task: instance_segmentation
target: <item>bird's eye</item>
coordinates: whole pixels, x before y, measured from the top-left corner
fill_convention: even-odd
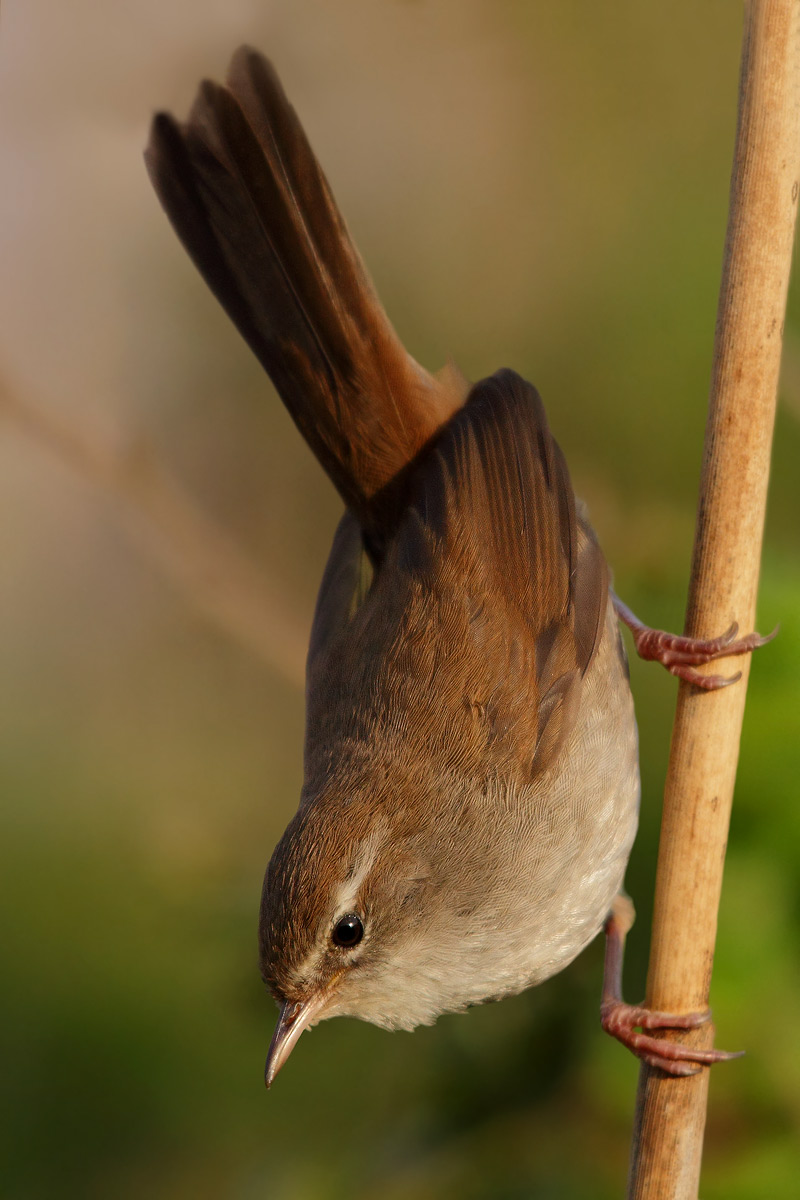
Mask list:
[[[351,948],[355,946],[362,940],[364,932],[363,924],[360,918],[354,914],[347,914],[340,919],[335,926],[331,934],[334,944],[342,948]]]

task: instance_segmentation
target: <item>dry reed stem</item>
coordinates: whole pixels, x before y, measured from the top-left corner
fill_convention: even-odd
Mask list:
[[[713,636],[737,621],[743,633],[753,629],[784,318],[800,175],[800,0],[751,0],[746,4],[739,101],[739,115],[696,534],[686,625],[690,636]],[[649,1007],[681,1012],[708,1005],[721,884],[749,666],[742,661],[741,683],[708,695],[686,684],[680,685],[664,801],[647,997]],[[698,1190],[709,1075],[708,1067],[689,1079],[671,1079],[645,1065],[641,1068],[629,1190],[630,1200],[695,1200]],[[684,1040],[693,1045],[711,1045],[714,1027],[708,1026]]]

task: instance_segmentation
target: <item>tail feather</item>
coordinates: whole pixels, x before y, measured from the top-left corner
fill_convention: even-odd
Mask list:
[[[463,402],[466,393],[454,374],[434,379],[408,355],[387,319],[296,115],[285,96],[272,66],[256,52],[243,46],[234,57],[226,87],[204,82],[185,125],[162,113],[154,118],[146,160],[153,185],[180,239],[212,289],[269,374],[298,427],[345,500],[366,527],[379,527],[387,514],[380,512],[381,498],[392,481]]]

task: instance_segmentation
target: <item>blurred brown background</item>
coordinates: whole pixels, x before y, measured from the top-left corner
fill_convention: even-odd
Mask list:
[[[255,922],[263,868],[299,794],[302,734],[301,649],[339,503],[246,350],[186,259],[150,191],[140,156],[155,107],[186,111],[200,76],[223,74],[234,46],[248,40],[274,58],[391,314],[413,354],[433,369],[452,356],[472,379],[509,364],[537,383],[627,601],[653,624],[682,625],[734,132],[741,11],[732,3],[524,3],[519,0],[105,0],[6,0],[0,35],[0,891],[2,898],[0,1193],[11,1200],[45,1197],[489,1200],[620,1196],[624,1183],[637,1064],[599,1031],[600,944],[545,987],[407,1035],[340,1020],[306,1036],[269,1096],[260,1076],[275,1013],[256,970]],[[796,1195],[800,1087],[798,931],[800,579],[796,485],[800,430],[800,296],[792,288],[759,618],[762,632],[781,621],[781,638],[759,654],[752,674],[712,993],[720,1044],[749,1056],[714,1071],[703,1192],[707,1200]],[[643,823],[627,880],[639,911],[626,974],[629,999],[642,995],[660,799],[676,685],[664,672],[633,663],[643,753]],[[157,528],[65,460],[87,442],[151,497]],[[222,528],[259,578],[229,548],[231,595],[203,557]],[[154,452],[191,498],[152,492]],[[45,414],[37,430],[23,429],[30,404]],[[224,613],[228,634],[200,606]]]

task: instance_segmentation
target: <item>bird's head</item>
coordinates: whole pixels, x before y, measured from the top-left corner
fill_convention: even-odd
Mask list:
[[[452,830],[420,828],[420,807],[414,804],[406,814],[396,798],[391,807],[376,804],[373,791],[367,796],[302,804],[273,853],[264,882],[260,923],[261,972],[281,1010],[267,1059],[266,1081],[269,1086],[305,1028],[331,1016],[353,1016],[389,1029],[409,1029],[433,1022],[441,1013],[474,1001],[461,993],[462,966],[476,931],[466,912],[464,922],[452,919],[453,886],[442,886],[454,848]]]
[[[265,1068],[268,1087],[306,1027],[331,1016],[351,1015],[389,1027],[413,1027],[418,1021],[406,1002],[387,988],[387,979],[393,974],[392,963],[413,938],[414,912],[426,887],[425,868],[400,848],[387,821],[371,807],[354,798],[302,805],[275,850],[266,873],[260,916],[261,973],[281,1008]]]

